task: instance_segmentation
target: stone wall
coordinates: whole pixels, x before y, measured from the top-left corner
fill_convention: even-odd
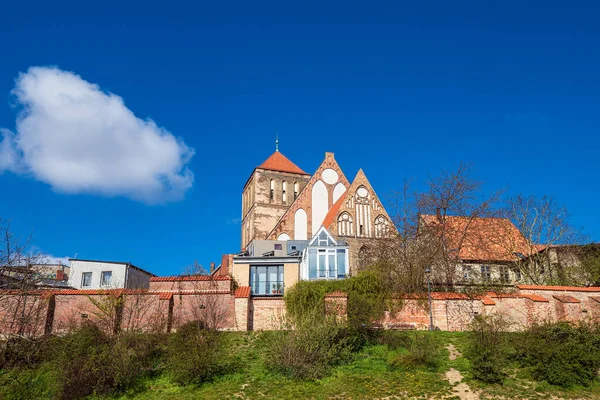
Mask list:
[[[282,297],[251,297],[249,285],[232,291],[230,277],[210,282],[198,281],[204,290],[132,290],[128,289],[108,290],[44,290],[0,292],[0,298],[3,306],[0,310],[0,335],[14,334],[35,336],[47,333],[62,333],[76,328],[87,321],[94,322],[109,333],[121,330],[170,332],[187,322],[200,319],[221,330],[273,330],[287,327],[285,304]],[[548,321],[600,321],[600,288],[533,286],[517,286],[513,293],[488,293],[474,297],[458,293],[432,293],[432,308],[433,324],[436,329],[451,331],[466,330],[477,315],[501,314],[509,321],[511,330],[521,330],[533,324]],[[400,295],[392,301],[393,306],[375,326],[384,329],[429,329],[430,323],[428,295]],[[342,318],[347,308],[347,296],[339,291],[326,296],[326,309]],[[179,278],[162,278],[150,284],[159,289],[181,288]],[[228,290],[213,290],[214,284]]]

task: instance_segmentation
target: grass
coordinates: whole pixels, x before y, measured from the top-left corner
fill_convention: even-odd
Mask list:
[[[532,380],[526,371],[514,367],[504,385],[487,385],[472,379],[471,366],[465,356],[449,361],[447,349],[442,349],[442,360],[434,370],[423,367],[392,367],[392,360],[409,351],[403,345],[389,347],[385,344],[369,344],[357,353],[349,363],[336,367],[327,378],[311,382],[291,380],[264,368],[264,350],[270,343],[271,333],[247,332],[225,333],[227,347],[234,358],[233,362],[237,365],[236,371],[199,386],[178,386],[164,373],[141,381],[136,390],[117,397],[92,397],[97,400],[131,399],[138,400],[235,399],[379,399],[387,398],[432,399],[457,399],[450,384],[444,379],[445,372],[452,368],[459,370],[472,391],[479,393],[482,399],[545,399],[549,398],[580,399],[600,399],[600,384],[596,383],[588,388],[574,388],[567,390]],[[452,344],[464,355],[467,337],[465,333],[438,332],[398,332],[393,335],[434,335],[434,339],[441,346]]]

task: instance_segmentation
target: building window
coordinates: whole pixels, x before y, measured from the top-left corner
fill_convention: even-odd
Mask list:
[[[324,249],[308,248],[308,261],[309,279],[342,279],[346,277],[346,249]]]
[[[519,268],[515,268],[514,271],[515,279],[516,281],[520,281],[521,279],[521,272]]]
[[[463,279],[466,280],[470,280],[471,278],[472,271],[472,267],[470,266],[463,266]]]
[[[482,265],[481,268],[481,277],[483,281],[487,281],[491,280],[491,275],[490,266],[486,266]]]
[[[82,273],[82,279],[81,286],[84,287],[91,287],[92,279],[92,272],[86,272]]]
[[[274,180],[270,180],[270,201],[273,201],[274,199]]]
[[[389,228],[389,223],[386,217],[382,215],[379,215],[375,220],[375,237],[378,238],[386,237],[388,236]]]
[[[338,235],[341,236],[352,236],[353,234],[353,222],[352,218],[349,213],[345,212],[338,217]]]
[[[284,288],[284,283],[283,276],[284,268],[281,264],[280,266],[255,266],[251,267],[250,275],[250,282],[253,295],[279,295],[283,294]]]
[[[505,266],[501,266],[500,269],[500,279],[502,283],[506,283],[510,282],[510,272],[509,268]]]
[[[102,272],[101,273],[101,286],[110,286],[111,284],[112,275],[112,271],[104,271]]]
[[[299,190],[298,191],[299,187],[299,186],[297,182],[295,182],[294,185],[294,201],[297,198]]]
[[[282,186],[282,201],[285,205],[287,202],[287,197],[286,193],[287,185],[286,181],[283,181]]]

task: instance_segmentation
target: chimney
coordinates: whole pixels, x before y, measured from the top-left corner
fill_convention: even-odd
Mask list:
[[[440,208],[436,208],[436,215],[438,222],[440,222],[441,224],[442,220],[441,212]]]
[[[59,281],[64,281],[65,279],[65,275],[63,270],[62,269],[62,268],[58,268],[56,272],[56,280]],[[60,265],[58,266],[60,267]]]
[[[213,274],[215,269],[215,262],[211,262],[210,265],[210,274]]]

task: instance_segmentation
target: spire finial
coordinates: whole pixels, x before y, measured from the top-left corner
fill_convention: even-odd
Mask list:
[[[279,145],[278,134],[276,134],[276,142],[275,140],[276,148],[276,152],[280,151],[279,150]]]

